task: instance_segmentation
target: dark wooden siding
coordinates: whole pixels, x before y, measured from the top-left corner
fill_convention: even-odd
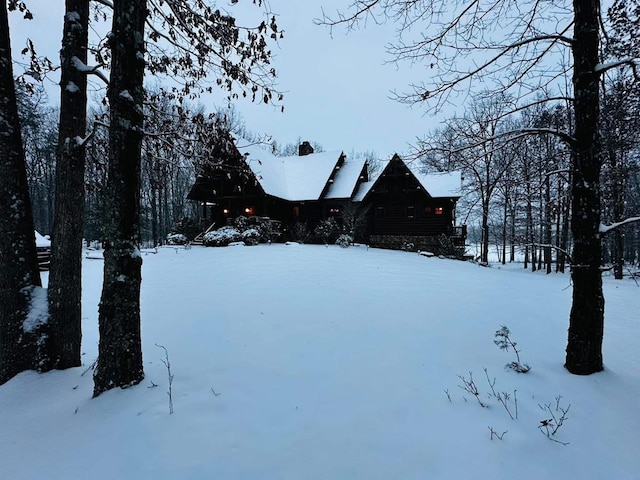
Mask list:
[[[453,230],[455,199],[451,198],[432,198],[424,189],[403,162],[398,158],[394,158],[387,166],[371,192],[366,199],[369,206],[369,235],[397,235],[436,236],[442,234],[451,234]]]

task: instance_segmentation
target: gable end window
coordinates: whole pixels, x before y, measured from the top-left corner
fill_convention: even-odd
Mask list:
[[[406,211],[406,216],[408,219],[412,219],[415,218],[415,206],[407,206]]]

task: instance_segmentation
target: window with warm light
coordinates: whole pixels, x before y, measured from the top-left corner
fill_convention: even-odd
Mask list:
[[[436,207],[435,210],[435,214],[438,215],[442,215],[443,213],[443,207]]]
[[[251,206],[244,208],[244,212],[248,215],[254,215],[255,213],[255,207]]]

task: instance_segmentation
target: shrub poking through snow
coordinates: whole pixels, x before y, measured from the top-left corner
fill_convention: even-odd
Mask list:
[[[242,239],[247,246],[253,246],[258,244],[260,240],[261,235],[259,231],[255,228],[251,228],[246,230],[242,233]]]
[[[167,243],[170,245],[183,245],[187,244],[188,239],[187,239],[186,235],[179,233],[171,233],[167,235]]]
[[[558,396],[554,399],[556,400],[555,409],[550,404],[538,405],[545,413],[548,413],[550,418],[545,418],[539,422],[538,429],[551,441],[564,445],[568,445],[570,443],[558,440],[555,436],[558,431],[567,419],[567,414],[571,406],[569,403],[567,407],[563,407],[559,404],[563,396]]]
[[[204,235],[203,240],[203,244],[206,246],[226,246],[233,242],[236,242],[242,240],[242,237],[240,233],[235,227],[226,226],[217,230],[211,231]]]
[[[507,351],[512,348],[516,356],[516,360],[507,364],[506,367],[511,369],[519,373],[527,373],[531,368],[526,364],[522,363],[519,355],[520,351],[517,348],[517,343],[510,338],[510,330],[503,324],[500,329],[495,332],[495,338],[494,343],[501,349]]]
[[[347,234],[341,234],[336,241],[335,244],[338,245],[343,248],[348,248],[353,242],[353,237]]]

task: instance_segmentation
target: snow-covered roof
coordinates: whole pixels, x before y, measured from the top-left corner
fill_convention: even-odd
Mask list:
[[[461,192],[462,176],[460,171],[440,173],[423,173],[420,167],[414,164],[408,164],[407,166],[422,186],[429,194],[432,198],[449,197],[461,197]]]
[[[378,177],[377,175],[375,178],[370,180],[366,182],[362,182],[359,186],[358,190],[355,193],[353,197],[353,201],[357,202],[361,202],[365,197],[371,189]]]
[[[337,164],[342,152],[323,152],[300,156],[277,157],[258,145],[239,147],[238,149],[256,177],[266,194],[291,201],[319,200]]]
[[[352,159],[347,158],[336,173],[332,183],[329,188],[325,198],[330,199],[350,199],[354,193],[354,191],[366,162],[366,158]]]

